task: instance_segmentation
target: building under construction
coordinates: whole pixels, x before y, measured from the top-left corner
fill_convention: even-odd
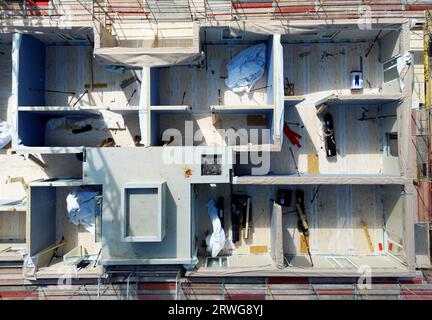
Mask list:
[[[288,299],[432,299],[431,244],[432,194],[431,105],[432,5],[429,0],[263,1],[26,0],[0,1],[0,299],[10,299]]]

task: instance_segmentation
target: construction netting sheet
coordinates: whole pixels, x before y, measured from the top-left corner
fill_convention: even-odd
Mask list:
[[[190,41],[190,46],[166,47],[122,47],[118,46],[115,38],[100,26],[95,27],[95,36],[94,55],[97,61],[104,65],[118,65],[132,67],[153,67],[175,65],[184,65],[195,64],[204,58],[200,50],[199,39],[199,30],[197,25],[193,25],[193,32],[191,38],[187,38],[188,42]]]
[[[147,48],[149,49],[134,48],[112,47],[114,48],[95,48],[94,51],[96,59],[98,62],[104,65],[119,65],[133,67],[137,67],[150,66],[154,67],[161,66],[194,64],[201,60],[202,56],[200,52],[194,49],[184,48]]]

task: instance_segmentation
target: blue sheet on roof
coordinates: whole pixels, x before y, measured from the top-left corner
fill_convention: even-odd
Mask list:
[[[266,63],[266,44],[259,44],[246,49],[235,56],[227,65],[228,76],[225,82],[226,86],[230,88],[234,93],[249,92],[255,84],[264,74]]]

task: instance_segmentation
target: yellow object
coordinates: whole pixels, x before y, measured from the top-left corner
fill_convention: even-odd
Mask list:
[[[308,155],[308,174],[319,174],[319,162],[318,155],[316,154],[310,154],[312,155]]]
[[[304,254],[308,253],[307,246],[307,244],[305,236],[302,234],[300,234],[300,253],[304,253]]]
[[[360,221],[362,222],[360,223],[365,235],[366,239],[367,240],[370,251],[370,252],[374,252],[374,247],[370,236],[369,231],[364,221]]]
[[[267,253],[268,251],[268,246],[264,245],[258,245],[256,246],[250,246],[250,253],[253,254],[258,254]]]

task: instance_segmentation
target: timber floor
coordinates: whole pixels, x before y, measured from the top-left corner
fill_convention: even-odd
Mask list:
[[[295,95],[318,94],[316,93],[329,94],[333,93],[340,94],[351,94],[351,78],[350,73],[353,71],[363,71],[364,87],[363,93],[368,94],[377,94],[382,85],[381,72],[381,66],[378,60],[377,50],[372,50],[366,59],[365,56],[370,46],[369,42],[362,43],[348,43],[344,44],[336,43],[283,44],[284,56],[284,79],[288,79],[295,87]],[[363,56],[362,62],[360,62],[360,56]]]
[[[127,147],[128,146],[134,146],[134,136],[140,136],[139,120],[137,115],[123,115],[111,113],[125,123],[125,128],[120,130],[114,129],[99,130],[93,129],[89,131],[77,134],[73,134],[71,130],[67,129],[59,128],[54,129],[48,128],[45,129],[45,136],[46,146],[59,147],[67,147],[78,146],[95,147],[108,138],[112,138],[117,146]]]
[[[215,123],[212,114],[161,114],[159,120],[159,133],[161,141],[169,141],[169,136],[175,136],[174,142],[169,145],[184,145],[188,146],[193,145],[197,146],[201,145],[208,146],[222,146],[239,144],[246,145],[250,143],[259,144],[271,134],[265,133],[262,129],[268,129],[266,125],[249,125],[246,115],[230,114],[219,114],[219,121]],[[226,139],[227,129],[234,133],[238,136],[231,139]],[[186,132],[192,132],[187,130],[192,130],[193,134],[196,139],[189,139],[193,141],[186,140]],[[258,133],[256,139],[248,134],[250,129],[256,129]]]
[[[58,251],[62,255],[76,247],[82,245],[85,254],[98,254],[100,247],[100,243],[97,243],[95,235],[86,230],[83,226],[79,225],[77,226],[68,221],[67,217],[66,200],[67,195],[77,188],[69,187],[58,187],[56,190],[56,238],[58,243],[63,236],[66,242],[66,244]]]
[[[248,105],[268,105],[267,84],[267,71],[263,76],[255,85],[255,90],[248,94],[247,93],[239,95],[231,91],[225,84],[225,79],[227,75],[226,65],[235,55],[250,46],[248,45],[209,45],[207,49],[207,71],[205,67],[201,68],[185,66],[176,66],[160,68],[159,80],[151,85],[158,86],[159,94],[159,105],[188,105],[192,107],[192,110],[197,112],[208,111],[211,105],[244,105],[246,109]]]
[[[271,172],[275,174],[296,174],[296,164],[301,174],[390,174],[400,175],[398,149],[390,150],[391,146],[387,137],[387,133],[397,132],[396,111],[395,105],[376,106],[362,105],[330,105],[325,112],[329,112],[333,118],[337,155],[333,157],[327,157],[325,147],[325,136],[322,116],[318,117],[316,113],[316,108],[310,100],[306,100],[304,103],[285,109],[285,119],[291,130],[296,132],[303,137],[299,140],[301,148],[294,146],[284,134],[281,152],[271,153]],[[366,109],[366,118],[372,118],[378,116],[392,116],[385,118],[361,121]],[[293,151],[295,161],[291,156],[290,149]]]
[[[26,236],[26,211],[2,211],[0,208],[0,243],[21,243],[25,242]]]
[[[312,253],[322,255],[363,255],[374,256],[380,254],[380,247],[384,241],[384,234],[383,227],[385,222],[387,231],[396,243],[402,240],[395,235],[402,234],[402,210],[400,206],[400,190],[395,186],[385,187],[357,185],[353,186],[321,186],[318,191],[316,186],[299,187],[305,194],[305,208],[310,228],[310,235],[309,242]],[[250,254],[255,246],[265,246],[270,250],[270,235],[271,199],[276,197],[277,188],[273,186],[234,186],[233,192],[244,192],[252,197],[252,221],[249,238],[244,240],[244,230],[241,230],[240,241],[233,245],[229,244],[222,254],[233,255]],[[224,197],[225,216],[224,227],[225,233],[228,238],[232,239],[232,235],[230,207],[230,185],[217,185],[213,187],[206,185],[196,185],[195,190],[199,194],[195,208],[198,219],[197,227],[199,256],[208,256],[205,250],[204,241],[206,234],[211,234],[212,230],[211,222],[208,216],[206,204],[212,198],[216,200],[220,195]],[[282,226],[285,255],[299,255],[307,253],[302,237],[297,228],[297,215],[293,201],[289,207],[284,207]],[[399,255],[398,248],[393,248],[395,255]],[[386,200],[381,204],[381,195],[384,195]],[[294,192],[295,188],[289,188]]]
[[[225,253],[234,255],[241,254],[250,253],[251,247],[258,246],[270,247],[270,210],[269,212],[271,193],[272,189],[264,186],[234,186],[234,192],[240,192],[248,194],[251,198],[252,217],[251,218],[251,226],[248,238],[245,239],[244,229],[240,233],[240,240],[232,245],[228,245]],[[212,233],[212,227],[210,219],[207,212],[207,202],[213,198],[216,202],[219,196],[224,197],[224,210],[225,214],[224,225],[225,235],[232,240],[232,229],[230,207],[230,185],[218,185],[214,188],[208,185],[196,185],[194,190],[199,194],[197,207],[196,211],[198,215],[198,237],[199,241],[198,246],[200,255],[206,255],[204,243],[206,232]]]
[[[93,56],[93,48],[88,46],[46,46],[46,65],[45,88],[51,90],[69,92],[73,92],[76,94],[70,94],[47,92],[45,98],[47,106],[67,106],[71,105],[82,106],[117,107],[138,106],[140,93],[140,84],[136,81],[123,89],[120,86],[121,82],[132,77],[132,73],[128,70],[123,73],[115,73],[107,71],[104,66],[96,62]],[[95,87],[91,89],[86,88],[86,85],[93,84],[102,84],[106,87]],[[87,89],[88,94],[84,94]]]

